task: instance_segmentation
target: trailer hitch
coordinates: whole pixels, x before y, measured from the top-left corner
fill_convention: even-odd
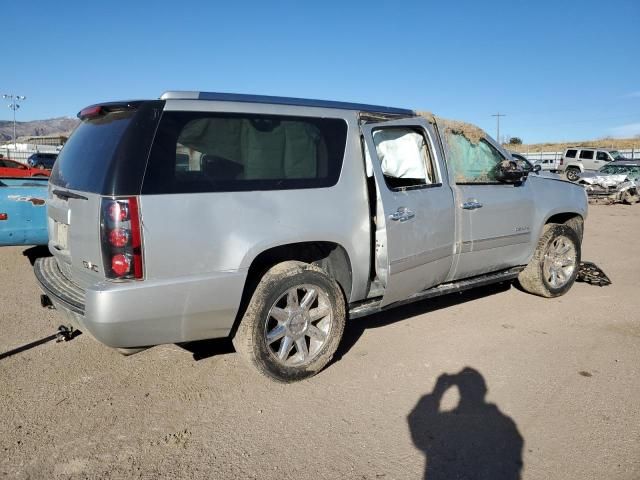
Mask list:
[[[81,331],[76,329],[70,325],[60,325],[55,333],[40,339],[13,349],[3,353],[0,353],[0,360],[33,348],[53,340],[57,343],[65,341],[69,341],[83,333]]]
[[[67,342],[71,340],[77,336],[81,333],[80,331],[75,329],[72,325],[59,325],[57,332],[55,335],[56,339],[56,343],[59,343],[63,341]]]

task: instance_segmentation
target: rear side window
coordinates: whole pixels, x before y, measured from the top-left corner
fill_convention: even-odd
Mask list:
[[[594,151],[588,150],[582,150],[580,153],[579,158],[584,159],[593,159],[594,155]]]
[[[344,120],[338,119],[242,114],[229,114],[193,112],[164,112],[156,135],[143,185],[143,194],[154,194],[316,188],[333,186],[337,182],[342,164],[346,142],[347,126]]]
[[[570,158],[575,158],[577,151],[578,150],[567,150],[565,157]]]

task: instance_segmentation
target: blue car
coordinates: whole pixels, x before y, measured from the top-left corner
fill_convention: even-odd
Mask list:
[[[0,178],[0,246],[17,245],[46,245],[48,241],[46,205],[48,178],[32,178]]]
[[[51,170],[57,158],[57,153],[35,153],[28,157],[27,163],[30,167],[35,168],[46,169]]]

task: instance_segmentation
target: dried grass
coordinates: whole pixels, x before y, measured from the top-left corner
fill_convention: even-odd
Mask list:
[[[436,117],[436,120],[439,125],[443,126],[446,132],[454,134],[462,134],[467,140],[473,144],[478,144],[480,140],[488,136],[483,130],[476,126],[462,121],[444,119],[440,117]]]

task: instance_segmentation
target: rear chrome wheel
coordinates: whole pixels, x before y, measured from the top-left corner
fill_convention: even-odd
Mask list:
[[[573,181],[577,181],[579,178],[580,174],[580,170],[576,168],[571,167],[566,170],[566,176],[568,180]]]
[[[281,382],[292,382],[315,375],[331,360],[339,344],[344,328],[346,316],[346,305],[342,291],[336,281],[323,270],[317,266],[300,262],[288,261],[272,267],[261,279],[253,294],[233,340],[236,350],[246,358],[263,374]]]
[[[283,365],[301,365],[310,363],[321,351],[331,333],[332,319],[332,310],[328,295],[321,287],[306,284],[295,286],[280,296],[272,306],[266,320],[264,332],[264,339],[271,353],[277,361]]]

